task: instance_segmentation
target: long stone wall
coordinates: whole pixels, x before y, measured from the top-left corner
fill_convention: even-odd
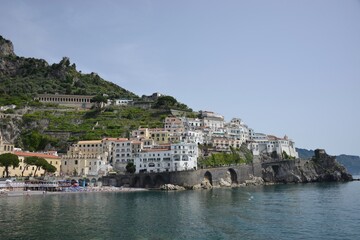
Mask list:
[[[247,180],[250,180],[254,176],[261,177],[261,165],[258,163],[247,165],[241,165],[224,167],[203,169],[187,171],[172,172],[152,173],[131,174],[119,175],[103,177],[103,185],[122,187],[121,186],[148,188],[156,188],[164,184],[171,184],[189,187],[199,184],[206,179],[214,186],[219,186],[221,179],[231,179],[231,183],[237,183],[235,184],[243,183]]]

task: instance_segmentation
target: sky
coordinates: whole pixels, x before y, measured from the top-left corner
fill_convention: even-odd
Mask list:
[[[285,134],[295,141],[297,147],[309,149],[323,148],[331,155],[345,154],[360,155],[360,0],[226,0],[222,1],[206,0],[157,0],[114,1],[76,0],[49,1],[45,0],[20,0],[12,1],[0,0],[0,35],[13,42],[15,51],[18,56],[41,58],[52,64],[66,56],[84,73],[96,72],[103,78],[139,95],[149,95],[155,92],[173,96],[193,109],[212,111],[223,115],[228,122],[234,117],[240,118],[250,127],[259,132],[283,137]]]

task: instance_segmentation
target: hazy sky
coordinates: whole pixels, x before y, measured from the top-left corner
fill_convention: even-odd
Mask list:
[[[233,117],[240,117],[257,132],[272,134],[282,137],[286,134],[296,142],[297,147],[312,149],[325,148],[329,154],[360,154],[360,0],[230,0],[134,1],[76,1],[70,0],[54,1],[40,0],[24,1],[12,1],[0,0],[0,34],[13,42],[16,54],[20,56],[42,58],[51,63],[58,62],[66,55],[84,73],[96,72],[103,78],[140,95],[158,92],[172,96],[196,110],[208,110],[222,114],[228,122]]]

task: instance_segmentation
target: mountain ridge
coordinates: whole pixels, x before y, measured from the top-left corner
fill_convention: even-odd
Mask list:
[[[14,101],[17,105],[32,101],[36,94],[41,94],[46,93],[51,94],[88,95],[99,95],[106,94],[110,98],[121,98],[140,99],[136,94],[121,87],[114,83],[105,80],[95,73],[85,74],[77,70],[75,63],[71,63],[69,57],[63,57],[60,62],[49,65],[46,60],[33,58],[20,57],[15,54],[12,42],[4,38],[0,34],[0,94],[2,98],[0,105],[6,105]]]
[[[6,141],[13,143],[19,148],[32,151],[57,150],[64,152],[71,143],[81,140],[92,140],[104,137],[128,137],[131,131],[141,126],[154,128],[161,127],[166,116],[172,113],[170,109],[184,110],[187,114],[195,114],[184,104],[180,103],[174,98],[170,96],[156,96],[156,98],[145,96],[141,98],[132,92],[101,78],[97,73],[84,74],[76,69],[76,64],[70,62],[69,58],[65,57],[59,62],[50,65],[43,59],[20,57],[15,54],[12,42],[0,36],[0,106],[5,106],[6,110],[2,110],[3,117],[0,122],[0,133]],[[109,105],[105,107],[100,104],[94,104],[93,109],[80,109],[67,106],[60,106],[54,103],[42,103],[33,99],[39,94],[46,94],[85,95],[96,96],[92,99],[95,103],[99,96],[102,102],[107,102],[108,99],[127,99],[140,104],[125,106]],[[140,106],[145,103],[145,107]]]

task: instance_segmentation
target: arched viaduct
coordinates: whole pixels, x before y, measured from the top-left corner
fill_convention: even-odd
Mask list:
[[[231,183],[243,183],[247,180],[251,179],[251,176],[257,176],[261,177],[261,164],[255,164],[247,165],[243,165],[229,166],[223,167],[211,168],[187,171],[171,172],[151,173],[129,174],[110,176],[103,177],[103,185],[114,186],[120,187],[125,186],[143,188],[157,188],[164,184],[171,184],[183,186],[193,186],[200,183],[206,178],[211,185],[215,186],[219,185],[221,179],[231,178]]]

